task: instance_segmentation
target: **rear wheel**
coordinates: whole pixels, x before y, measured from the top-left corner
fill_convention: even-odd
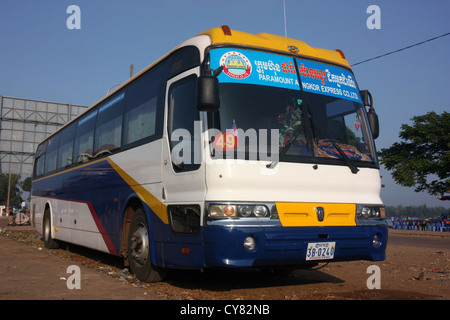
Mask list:
[[[50,210],[47,208],[44,213],[43,237],[44,244],[46,248],[51,249],[55,249],[59,248],[59,243],[55,240],[53,239],[51,235],[52,225],[51,221]]]
[[[148,226],[145,215],[142,209],[137,209],[130,225],[128,240],[128,257],[131,271],[140,281],[147,282],[157,282],[162,280],[165,273],[162,269],[154,267],[151,260],[150,238]]]

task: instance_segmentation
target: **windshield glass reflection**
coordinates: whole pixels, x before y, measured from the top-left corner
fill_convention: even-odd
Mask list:
[[[325,162],[334,159],[342,160],[343,156],[361,165],[375,164],[376,158],[374,149],[367,125],[365,112],[361,104],[348,100],[312,93],[273,87],[245,84],[221,83],[220,88],[221,108],[209,119],[210,127],[225,132],[236,134],[237,145],[235,149],[245,150],[245,154],[235,152],[234,157],[255,159],[253,154],[261,148],[261,139],[269,144],[274,141],[273,135],[278,134],[276,150],[274,146],[268,147],[269,152],[279,152],[280,161],[301,162],[310,162],[319,159]],[[249,132],[256,132],[258,136],[258,142],[250,138]],[[261,133],[268,136],[261,138]]]

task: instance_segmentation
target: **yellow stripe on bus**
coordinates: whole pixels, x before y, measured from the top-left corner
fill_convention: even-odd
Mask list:
[[[111,166],[124,180],[136,193],[140,198],[143,201],[149,206],[162,221],[163,223],[168,224],[167,207],[158,199],[145,188],[135,180],[123,170],[115,163],[108,157],[107,160]]]
[[[276,205],[281,224],[286,227],[291,226],[356,226],[356,205],[354,204],[317,203],[295,203],[277,202]],[[323,210],[323,221],[319,220],[318,212]]]

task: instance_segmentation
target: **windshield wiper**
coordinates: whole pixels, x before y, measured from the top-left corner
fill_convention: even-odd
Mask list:
[[[325,141],[331,142],[334,147],[339,153],[341,157],[345,162],[350,169],[353,174],[354,174],[358,173],[359,169],[356,165],[345,153],[339,146],[337,143],[335,143],[332,139],[328,139]]]
[[[308,103],[307,113],[310,120],[312,126],[322,138],[326,139],[326,141],[331,143],[333,146],[338,152],[346,164],[350,169],[352,173],[352,174],[356,174],[359,172],[359,168],[357,166],[345,153],[333,139],[331,139],[325,135],[324,136],[315,123],[315,122],[312,116],[312,114],[310,110],[310,106]]]

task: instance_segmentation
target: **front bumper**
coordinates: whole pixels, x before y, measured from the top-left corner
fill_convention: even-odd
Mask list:
[[[333,261],[343,261],[360,260],[381,261],[385,259],[385,254],[388,237],[387,227],[383,226],[328,227],[258,227],[214,226],[206,226],[203,228],[205,249],[204,255],[206,267],[249,267],[278,266],[293,266],[307,264],[306,255],[308,243],[313,242],[335,242],[336,246],[333,260],[322,260],[318,262]],[[249,250],[244,247],[244,239],[250,235],[255,239],[256,245],[255,250]],[[373,240],[376,234],[380,242],[374,247]]]

